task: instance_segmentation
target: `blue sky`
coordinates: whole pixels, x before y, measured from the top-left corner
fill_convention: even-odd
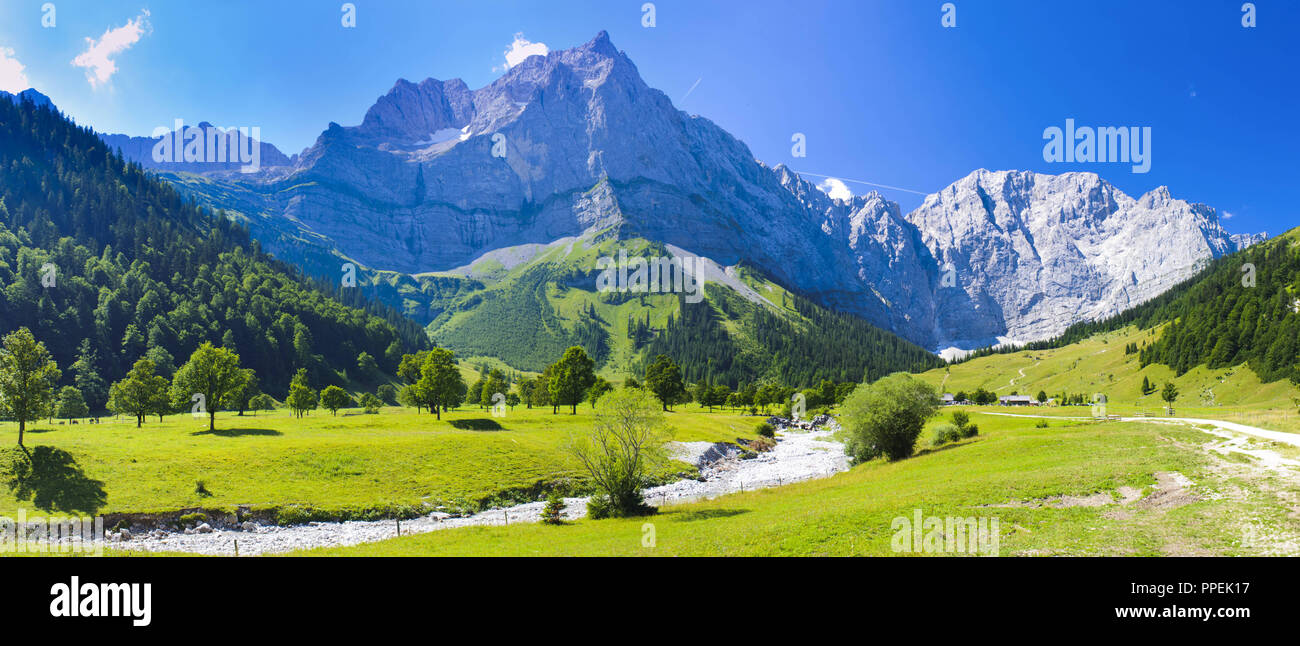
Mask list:
[[[635,61],[647,83],[668,93],[680,109],[711,118],[749,145],[758,159],[804,171],[925,192],[936,191],[975,169],[1092,170],[1134,196],[1166,184],[1177,197],[1209,204],[1233,216],[1224,223],[1232,232],[1281,231],[1300,223],[1300,170],[1299,3],[1289,0],[1258,0],[1255,28],[1242,27],[1242,1],[1044,0],[954,0],[956,27],[944,28],[942,1],[923,0],[816,2],[657,0],[654,28],[642,27],[644,0],[591,2],[355,0],[357,27],[343,28],[341,1],[225,0],[220,2],[55,0],[55,27],[42,28],[44,0],[6,0],[0,7],[0,86],[27,80],[80,122],[102,131],[143,135],[178,118],[227,126],[260,126],[264,138],[292,154],[311,144],[331,120],[350,126],[398,79],[461,78],[476,89],[497,77],[516,34],[555,50],[581,44],[603,29]],[[1130,164],[1045,163],[1043,130],[1071,119],[1086,126],[1151,127],[1151,172],[1134,174]],[[922,198],[904,190],[881,189],[908,210]],[[807,158],[791,158],[791,135],[807,135]],[[849,183],[856,194],[871,187]]]

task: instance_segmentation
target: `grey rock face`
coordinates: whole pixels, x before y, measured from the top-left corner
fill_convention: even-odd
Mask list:
[[[400,81],[369,110],[357,127],[332,125],[289,166],[250,176],[211,176],[214,194],[239,196],[256,235],[270,251],[304,258],[304,245],[354,260],[367,267],[409,273],[449,270],[499,248],[546,242],[612,227],[622,236],[658,240],[728,266],[745,262],[832,308],[857,314],[929,348],[972,347],[1002,340],[1028,341],[1050,337],[1078,320],[1112,314],[1150,298],[1192,274],[1198,265],[1256,240],[1225,233],[1213,209],[1173,199],[1163,187],[1134,200],[1091,173],[1045,175],[1015,171],[977,171],[929,197],[912,213],[901,215],[898,205],[875,193],[836,201],[783,166],[764,166],[745,145],[708,120],[676,110],[666,95],[644,84],[635,66],[603,33],[581,47],[528,58],[486,87],[471,91],[461,80]]]
[[[956,269],[955,288],[936,288],[934,345],[964,347],[1001,339],[1028,341],[1051,337],[1075,321],[1101,318],[1128,309],[1163,292],[1204,266],[1208,260],[1237,250],[1255,238],[1233,238],[1220,225],[1214,209],[1174,199],[1163,186],[1135,200],[1091,173],[1070,173],[1054,176],[1028,172],[979,170],[927,198],[920,207],[907,216],[938,263]]]

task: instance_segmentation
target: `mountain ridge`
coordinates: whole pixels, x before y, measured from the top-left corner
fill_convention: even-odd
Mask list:
[[[211,172],[201,179],[170,177],[212,205],[237,191],[243,216],[270,251],[300,256],[304,268],[326,276],[341,258],[371,269],[418,275],[465,265],[497,248],[539,244],[616,226],[620,236],[661,241],[729,266],[744,263],[761,268],[779,282],[832,309],[849,312],[934,350],[1046,339],[1084,317],[1102,317],[1143,301],[1191,274],[1204,262],[1254,242],[1254,237],[1227,234],[1212,208],[1175,199],[1163,188],[1132,199],[1093,173],[1040,174],[1029,171],[976,171],[931,195],[910,214],[875,192],[846,201],[833,199],[783,165],[766,166],[740,141],[707,119],[677,110],[665,94],[644,84],[634,64],[603,32],[581,46],[527,59],[481,89],[471,90],[460,80],[399,81],[372,105],[358,126],[331,125],[289,167],[272,167],[247,177]],[[1152,246],[1137,258],[1132,250],[1145,246],[1134,236],[1146,236]]]

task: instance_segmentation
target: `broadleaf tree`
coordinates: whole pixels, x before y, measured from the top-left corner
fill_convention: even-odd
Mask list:
[[[166,400],[168,392],[168,385],[165,379],[155,374],[156,365],[151,359],[139,359],[123,379],[113,384],[109,390],[108,409],[118,415],[124,414],[134,416],[139,429],[148,413],[158,413],[161,417],[160,400]]]
[[[27,422],[38,420],[45,416],[54,402],[54,388],[61,376],[61,372],[43,343],[39,342],[26,327],[22,327],[5,336],[0,342],[0,412],[16,421],[19,426],[18,445],[22,447]]]
[[[442,409],[457,406],[462,402],[467,390],[459,370],[455,363],[454,353],[444,348],[435,348],[428,352],[419,379],[412,387],[412,395],[416,401],[427,407],[440,419]]]
[[[650,366],[645,369],[645,384],[658,398],[664,411],[668,411],[671,404],[680,400],[686,391],[680,369],[669,356],[661,354],[657,356]]]
[[[581,346],[572,346],[566,350],[561,359],[554,365],[548,385],[549,393],[553,405],[567,405],[571,407],[571,414],[576,414],[577,405],[583,400],[589,388],[595,383],[594,362]]]
[[[226,348],[215,347],[209,342],[204,342],[191,356],[184,366],[177,370],[172,386],[173,398],[178,401],[192,402],[198,394],[209,418],[209,430],[215,430],[215,414],[230,403],[230,397],[244,387],[248,375],[240,368],[239,355]]]

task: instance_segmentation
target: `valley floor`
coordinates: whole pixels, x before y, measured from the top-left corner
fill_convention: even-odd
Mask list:
[[[925,517],[998,520],[998,555],[1300,555],[1300,452],[1293,447],[1222,431],[1160,421],[1051,420],[1042,429],[1038,418],[1002,416],[985,409],[971,416],[982,430],[978,438],[923,451],[913,458],[895,463],[872,462],[833,477],[666,508],[649,518],[574,522],[563,526],[519,525],[457,529],[349,547],[306,551],[305,555],[387,556],[478,555],[632,555],[649,556],[896,555],[898,519],[912,519],[918,511]],[[961,554],[942,550],[926,554]]]
[[[696,474],[688,456],[655,475],[664,486],[651,517],[594,521],[581,518],[582,499],[570,497],[569,522],[559,527],[534,524],[540,492],[556,484],[580,484],[582,476],[563,446],[592,423],[591,408],[583,404],[574,415],[518,407],[500,418],[469,408],[436,417],[393,407],[371,416],[351,411],[294,419],[286,413],[219,416],[215,433],[190,416],[172,416],[139,429],[125,419],[92,426],[38,423],[26,442],[44,471],[26,487],[0,487],[0,517],[74,510],[172,523],[184,512],[247,513],[257,522],[253,532],[219,528],[225,535],[170,536],[155,543],[114,543],[112,554],[154,555],[159,548],[230,554],[237,538],[243,555],[286,552],[305,555],[624,555],[651,556],[908,555],[898,528],[919,517],[997,523],[992,553],[1005,555],[1300,555],[1300,416],[1291,402],[1300,392],[1290,383],[1261,384],[1246,366],[1175,376],[1162,366],[1141,367],[1123,348],[1150,333],[1127,328],[1058,349],[984,357],[920,375],[946,393],[985,387],[996,393],[1099,393],[1107,396],[1106,419],[1094,419],[1091,406],[942,408],[922,435],[917,456],[898,462],[873,461],[844,471],[841,444],[787,435],[776,454],[809,460],[803,467],[762,457],[730,472],[715,468],[705,483],[682,477]],[[761,418],[685,405],[668,415],[676,441],[700,447],[752,438]],[[981,431],[976,438],[930,447],[930,430],[959,410],[968,412]],[[1152,383],[1175,382],[1182,393],[1172,416],[1139,388],[1144,376]],[[941,546],[923,554],[963,554]],[[399,537],[394,516],[406,518]]]
[[[564,446],[575,433],[586,432],[592,425],[591,407],[585,403],[574,413],[518,406],[500,418],[474,406],[435,415],[391,406],[372,416],[348,409],[335,416],[320,410],[298,420],[285,411],[217,415],[216,431],[208,431],[207,420],[178,415],[150,419],[139,429],[132,420],[106,418],[98,425],[41,422],[28,429],[26,444],[39,473],[26,487],[0,486],[0,516],[12,517],[23,508],[29,517],[77,512],[106,515],[175,516],[184,511],[206,510],[228,512],[242,509],[267,521],[282,517],[305,520],[384,518],[425,507],[475,510],[537,499],[537,491],[554,484],[575,484],[583,476]],[[667,415],[676,442],[728,442],[753,438],[758,418],[685,406]],[[666,480],[693,467],[677,461],[655,476]],[[0,450],[0,473],[19,450],[13,445]],[[16,424],[0,422],[0,435],[15,440]]]

